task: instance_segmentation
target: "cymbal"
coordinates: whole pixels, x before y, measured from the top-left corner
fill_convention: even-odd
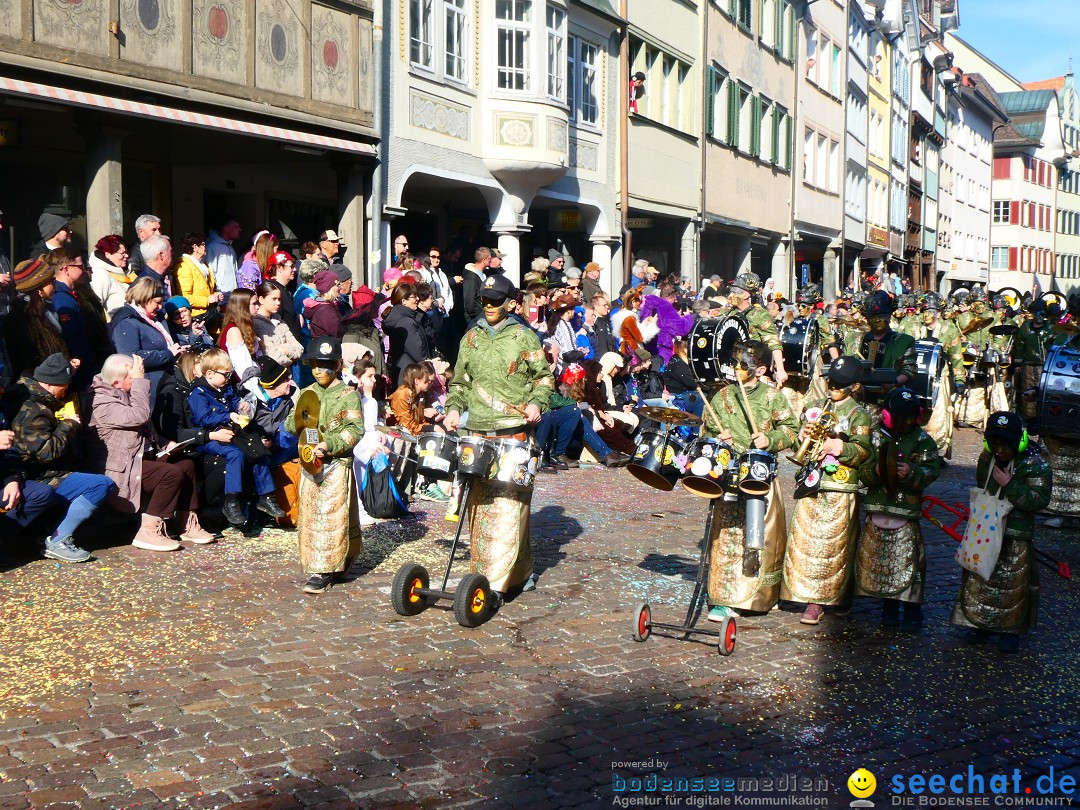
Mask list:
[[[1080,334],[1080,324],[1070,321],[1053,325],[1054,331],[1060,334],[1067,334],[1071,335]]]
[[[639,415],[659,422],[679,426],[693,426],[701,424],[701,418],[687,412],[674,408],[654,406],[647,406],[636,410]]]
[[[993,318],[988,316],[987,317],[975,318],[970,321],[962,330],[962,335],[967,335],[980,330],[988,326],[993,323]]]
[[[1018,330],[1018,327],[1014,324],[1008,323],[1010,324],[1001,324],[991,327],[989,331],[991,335],[998,336],[1007,336],[1015,334]]]

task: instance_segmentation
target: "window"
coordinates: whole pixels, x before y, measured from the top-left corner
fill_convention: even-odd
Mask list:
[[[841,50],[834,42],[831,46],[832,52],[832,57],[829,90],[833,96],[839,98],[840,94],[840,85],[842,73],[841,62]]]
[[[431,69],[433,65],[433,29],[434,25],[433,6],[434,0],[411,0],[410,7],[410,62],[414,65]]]
[[[828,186],[829,191],[835,193],[839,192],[839,142],[834,140],[829,142]]]
[[[565,70],[567,66],[567,57],[565,51],[564,23],[566,14],[563,10],[548,4],[547,9],[547,93],[550,97],[560,100],[564,97]]]
[[[597,95],[596,69],[597,53],[597,47],[579,40],[579,72],[578,81],[580,88],[580,111],[577,117],[582,122],[596,124],[598,120],[599,105]]]
[[[1010,220],[1010,206],[1009,201],[1004,201],[998,200],[993,202],[993,224],[1008,224]]]
[[[772,137],[773,143],[772,154],[774,163],[786,170],[791,170],[792,158],[793,120],[787,110],[777,104],[774,108],[772,122],[773,128]]]
[[[739,25],[748,31],[752,31],[752,10],[753,0],[733,0],[734,7],[733,14],[736,18]]]
[[[640,104],[640,114],[685,132],[693,125],[693,100],[700,88],[692,90],[687,84],[691,75],[691,66],[676,56],[664,53],[649,45],[631,40],[631,49],[634,55],[631,65],[631,71],[643,71],[648,78],[649,91]],[[594,85],[598,96],[603,85],[603,76],[595,76]],[[600,53],[600,46],[593,46],[593,68]],[[722,137],[722,133],[716,133],[716,137]]]
[[[790,62],[794,57],[795,20],[794,9],[791,0],[777,0],[775,17],[774,50],[780,57]]]
[[[497,80],[497,88],[507,90],[526,91],[530,89],[529,51],[532,14],[532,0],[496,0],[497,40],[498,59]]]
[[[1008,247],[993,247],[991,250],[991,256],[990,267],[994,270],[1009,270],[1009,251]]]
[[[724,143],[730,143],[728,121],[730,110],[728,100],[730,91],[729,87],[730,81],[728,76],[722,69],[712,66],[708,71],[706,80],[708,104],[706,111],[706,128],[707,134]]]
[[[777,40],[777,0],[762,0],[760,20],[760,35],[762,44],[768,47],[775,48]]]
[[[740,151],[751,153],[752,149],[753,111],[753,97],[750,91],[746,86],[733,84],[733,93],[736,129],[732,141],[732,145],[736,145]]]
[[[445,72],[447,77],[462,82],[466,81],[468,17],[466,13],[465,0],[445,0]]]
[[[812,129],[806,128],[804,136],[804,149],[803,153],[804,169],[803,181],[807,184],[812,184],[814,175],[813,169],[814,163],[814,148],[816,136]]]
[[[754,144],[753,153],[765,161],[776,163],[773,151],[773,140],[772,136],[774,107],[768,99],[763,97],[757,97],[758,107],[756,119],[756,126],[753,136]]]

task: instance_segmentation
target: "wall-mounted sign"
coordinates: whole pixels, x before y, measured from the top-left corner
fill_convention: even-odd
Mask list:
[[[549,215],[549,227],[555,231],[577,231],[582,229],[582,221],[581,212],[576,209],[565,209],[563,210],[552,210]]]
[[[19,121],[16,119],[0,119],[0,148],[14,147],[18,145],[19,135]]]
[[[631,217],[627,219],[627,227],[630,229],[646,229],[654,227],[654,218],[650,217]]]
[[[885,248],[889,248],[889,234],[886,229],[876,226],[869,226],[868,231],[868,242],[873,245]]]

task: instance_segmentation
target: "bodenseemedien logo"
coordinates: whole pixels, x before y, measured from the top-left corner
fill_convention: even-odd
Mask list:
[[[850,807],[855,808],[873,808],[875,803],[865,800],[874,793],[877,785],[876,779],[870,771],[864,768],[859,768],[848,777],[847,786],[851,794],[855,797],[856,801],[851,802]]]

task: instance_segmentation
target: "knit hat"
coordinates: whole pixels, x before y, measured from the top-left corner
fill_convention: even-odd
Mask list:
[[[652,360],[652,355],[649,351],[642,347],[637,347],[634,351],[636,358],[639,362],[634,365],[643,364]]]
[[[292,254],[283,250],[279,250],[271,256],[268,262],[268,266],[275,267],[291,261],[296,262]]]
[[[339,282],[353,281],[352,270],[343,264],[335,264],[330,267],[331,271],[335,273]]]
[[[273,388],[279,384],[289,373],[289,369],[279,363],[271,357],[267,355],[263,355],[258,358],[259,374],[260,383],[261,387],[268,390]]]
[[[192,309],[190,302],[185,296],[173,296],[164,303],[163,307],[167,315],[171,316],[175,314],[182,308]]]
[[[38,382],[53,385],[68,385],[72,382],[73,370],[67,358],[62,353],[54,353],[45,359],[34,371],[33,378]]]
[[[564,258],[562,253],[558,250],[553,248],[548,251],[548,259],[552,262],[559,258]]]
[[[365,285],[361,285],[352,291],[352,304],[354,308],[361,308],[372,302],[375,298],[377,293]]]
[[[51,239],[62,230],[70,230],[70,226],[67,218],[51,213],[42,213],[38,220],[39,231],[43,239],[47,241]]]
[[[317,291],[321,294],[325,294],[338,283],[338,276],[333,270],[320,270],[314,277],[313,282]]]
[[[45,286],[54,280],[54,271],[40,258],[23,261],[16,266],[13,275],[17,292],[24,293],[32,292]]]
[[[394,285],[400,281],[403,275],[402,271],[394,267],[392,267],[383,272],[383,283],[387,285]]]

